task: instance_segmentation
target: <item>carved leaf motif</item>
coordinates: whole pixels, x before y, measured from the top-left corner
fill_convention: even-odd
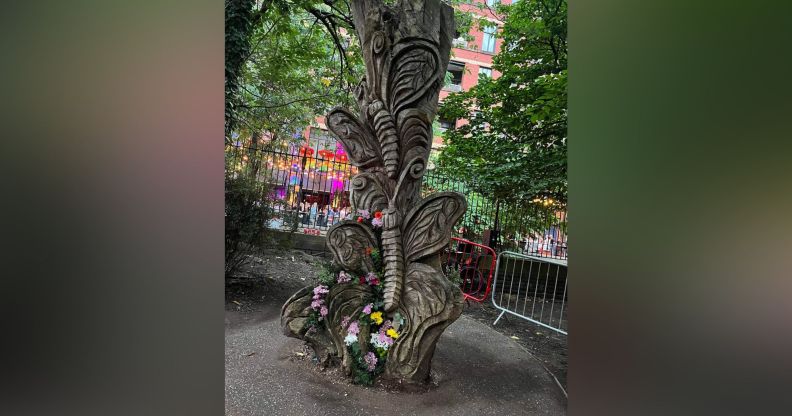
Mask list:
[[[327,125],[330,130],[339,137],[350,159],[354,165],[365,168],[376,165],[381,164],[381,158],[379,144],[372,132],[363,124],[359,121],[357,117],[345,109],[341,108],[335,108],[327,115]]]
[[[390,42],[384,31],[377,31],[372,36],[368,51],[364,52],[364,59],[368,57],[366,68],[367,70],[367,77],[370,83],[370,91],[373,92],[375,97],[382,97],[382,93],[384,83],[382,74],[387,74],[389,61],[387,57],[390,50]]]
[[[431,145],[432,132],[431,127],[431,123],[425,120],[423,113],[412,110],[406,110],[403,115],[401,123],[400,121],[402,142],[401,147],[402,153],[401,160],[408,161],[416,157],[421,157],[425,160],[427,159]]]
[[[345,221],[331,227],[327,234],[326,245],[333,255],[335,262],[350,271],[360,271],[367,272],[373,270],[373,263],[370,257],[365,255],[365,251],[366,247],[376,247],[376,237],[368,227],[353,221]]]
[[[311,311],[310,306],[312,291],[312,287],[304,287],[289,298],[284,304],[281,310],[281,325],[285,335],[296,338],[302,339],[306,331],[305,324]]]
[[[425,167],[428,157],[431,144],[431,124],[425,120],[425,116],[423,112],[411,109],[402,112],[400,126],[401,124],[401,160],[406,161],[410,161],[418,159],[422,161],[420,171],[413,172],[406,178],[396,202],[397,206],[405,212],[414,205],[415,200],[419,199],[420,179],[423,175],[422,169]]]
[[[467,205],[465,197],[455,192],[443,192],[430,195],[416,204],[406,216],[404,226],[404,243],[405,257],[408,262],[417,260],[430,255],[436,254],[447,245],[454,225],[465,212]]]
[[[422,98],[430,88],[436,87],[434,82],[439,78],[438,63],[438,54],[435,46],[427,42],[416,42],[405,43],[395,54],[390,66],[390,80],[388,84],[388,94],[390,106],[393,115],[397,116],[402,109],[414,103]]]
[[[366,209],[372,212],[384,210],[388,205],[388,199],[392,192],[392,185],[385,174],[376,170],[375,172],[367,172],[356,175],[351,182],[351,200],[354,207],[358,209]]]

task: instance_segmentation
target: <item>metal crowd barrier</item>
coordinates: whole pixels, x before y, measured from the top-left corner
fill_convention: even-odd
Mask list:
[[[461,279],[460,288],[465,298],[478,302],[483,302],[490,293],[493,274],[496,264],[496,254],[493,248],[461,238],[452,237],[448,250],[443,262],[444,271],[448,274],[453,269],[458,270]]]
[[[493,326],[507,313],[511,314],[562,334],[567,335],[567,322],[565,318],[567,303],[567,266],[562,262],[533,257],[518,253],[505,251],[498,254],[494,280],[492,287],[492,304],[501,311]]]

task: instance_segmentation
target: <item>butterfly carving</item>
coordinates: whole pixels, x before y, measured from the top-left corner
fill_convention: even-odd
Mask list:
[[[392,46],[384,31],[374,31],[363,43],[364,58],[367,62],[367,74],[359,84],[356,91],[360,112],[358,116],[342,108],[333,109],[327,116],[327,127],[340,138],[352,163],[363,171],[352,179],[352,203],[358,209],[383,212],[382,255],[384,270],[384,311],[394,311],[399,304],[405,275],[423,259],[439,253],[449,241],[452,228],[466,210],[466,200],[461,194],[449,192],[438,193],[418,201],[418,188],[426,167],[432,136],[431,124],[445,68],[441,68],[437,45],[425,39],[412,39]],[[376,237],[363,225],[347,221],[335,225],[328,231],[327,243],[338,264],[350,270],[370,271],[373,266],[363,254],[366,246],[377,247]]]
[[[467,205],[465,198],[460,194],[453,192],[443,192],[433,194],[418,202],[406,215],[403,222],[399,222],[400,212],[389,209],[384,211],[383,220],[382,248],[384,272],[384,310],[389,313],[398,307],[404,283],[404,276],[420,265],[421,260],[438,254],[447,246],[454,225],[464,213]],[[376,236],[367,226],[353,221],[344,221],[331,227],[327,235],[327,243],[336,263],[348,270],[371,271],[373,267],[370,257],[365,255],[365,247],[377,247]]]

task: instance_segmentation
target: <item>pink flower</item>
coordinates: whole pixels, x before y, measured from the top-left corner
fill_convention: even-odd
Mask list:
[[[315,310],[319,309],[322,305],[323,304],[323,300],[319,299],[316,299],[312,301],[311,306],[312,309]]]
[[[374,304],[370,303],[363,308],[363,313],[367,315],[372,313],[372,309],[373,305]]]
[[[341,271],[337,279],[337,283],[347,283],[351,281],[352,280],[351,276],[348,275],[344,272],[346,271]]]
[[[380,343],[385,344],[389,346],[393,344],[394,340],[383,332],[379,332],[378,335]]]
[[[328,293],[329,291],[328,287],[324,285],[320,285],[318,286],[313,289],[314,295],[320,295]]]
[[[358,211],[358,215],[361,217],[365,219],[369,219],[370,217],[371,216],[369,211],[364,209],[359,209]]]
[[[320,314],[323,318],[324,317],[328,314],[328,310],[326,306],[322,305],[320,310]]]
[[[365,281],[370,285],[374,286],[379,284],[379,281],[376,274],[373,272],[369,272],[365,277]]]
[[[351,318],[350,316],[345,316],[342,318],[341,327],[344,328],[348,326]]]
[[[359,326],[358,321],[353,321],[353,322],[349,324],[349,326],[347,330],[348,335],[357,336],[359,332]]]
[[[368,352],[364,358],[364,361],[367,366],[368,371],[372,372],[376,368],[377,360],[378,362],[376,355],[372,352]]]
[[[374,218],[372,221],[372,226],[376,228],[380,227],[384,224],[383,223],[382,219],[378,218]]]

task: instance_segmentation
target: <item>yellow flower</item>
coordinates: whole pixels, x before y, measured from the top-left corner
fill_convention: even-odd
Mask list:
[[[391,328],[386,331],[386,333],[387,335],[394,339],[396,339],[400,336],[399,335],[393,328]]]
[[[379,325],[380,324],[383,322],[382,313],[383,312],[378,311],[377,312],[373,312],[370,316],[373,321],[377,324]]]

